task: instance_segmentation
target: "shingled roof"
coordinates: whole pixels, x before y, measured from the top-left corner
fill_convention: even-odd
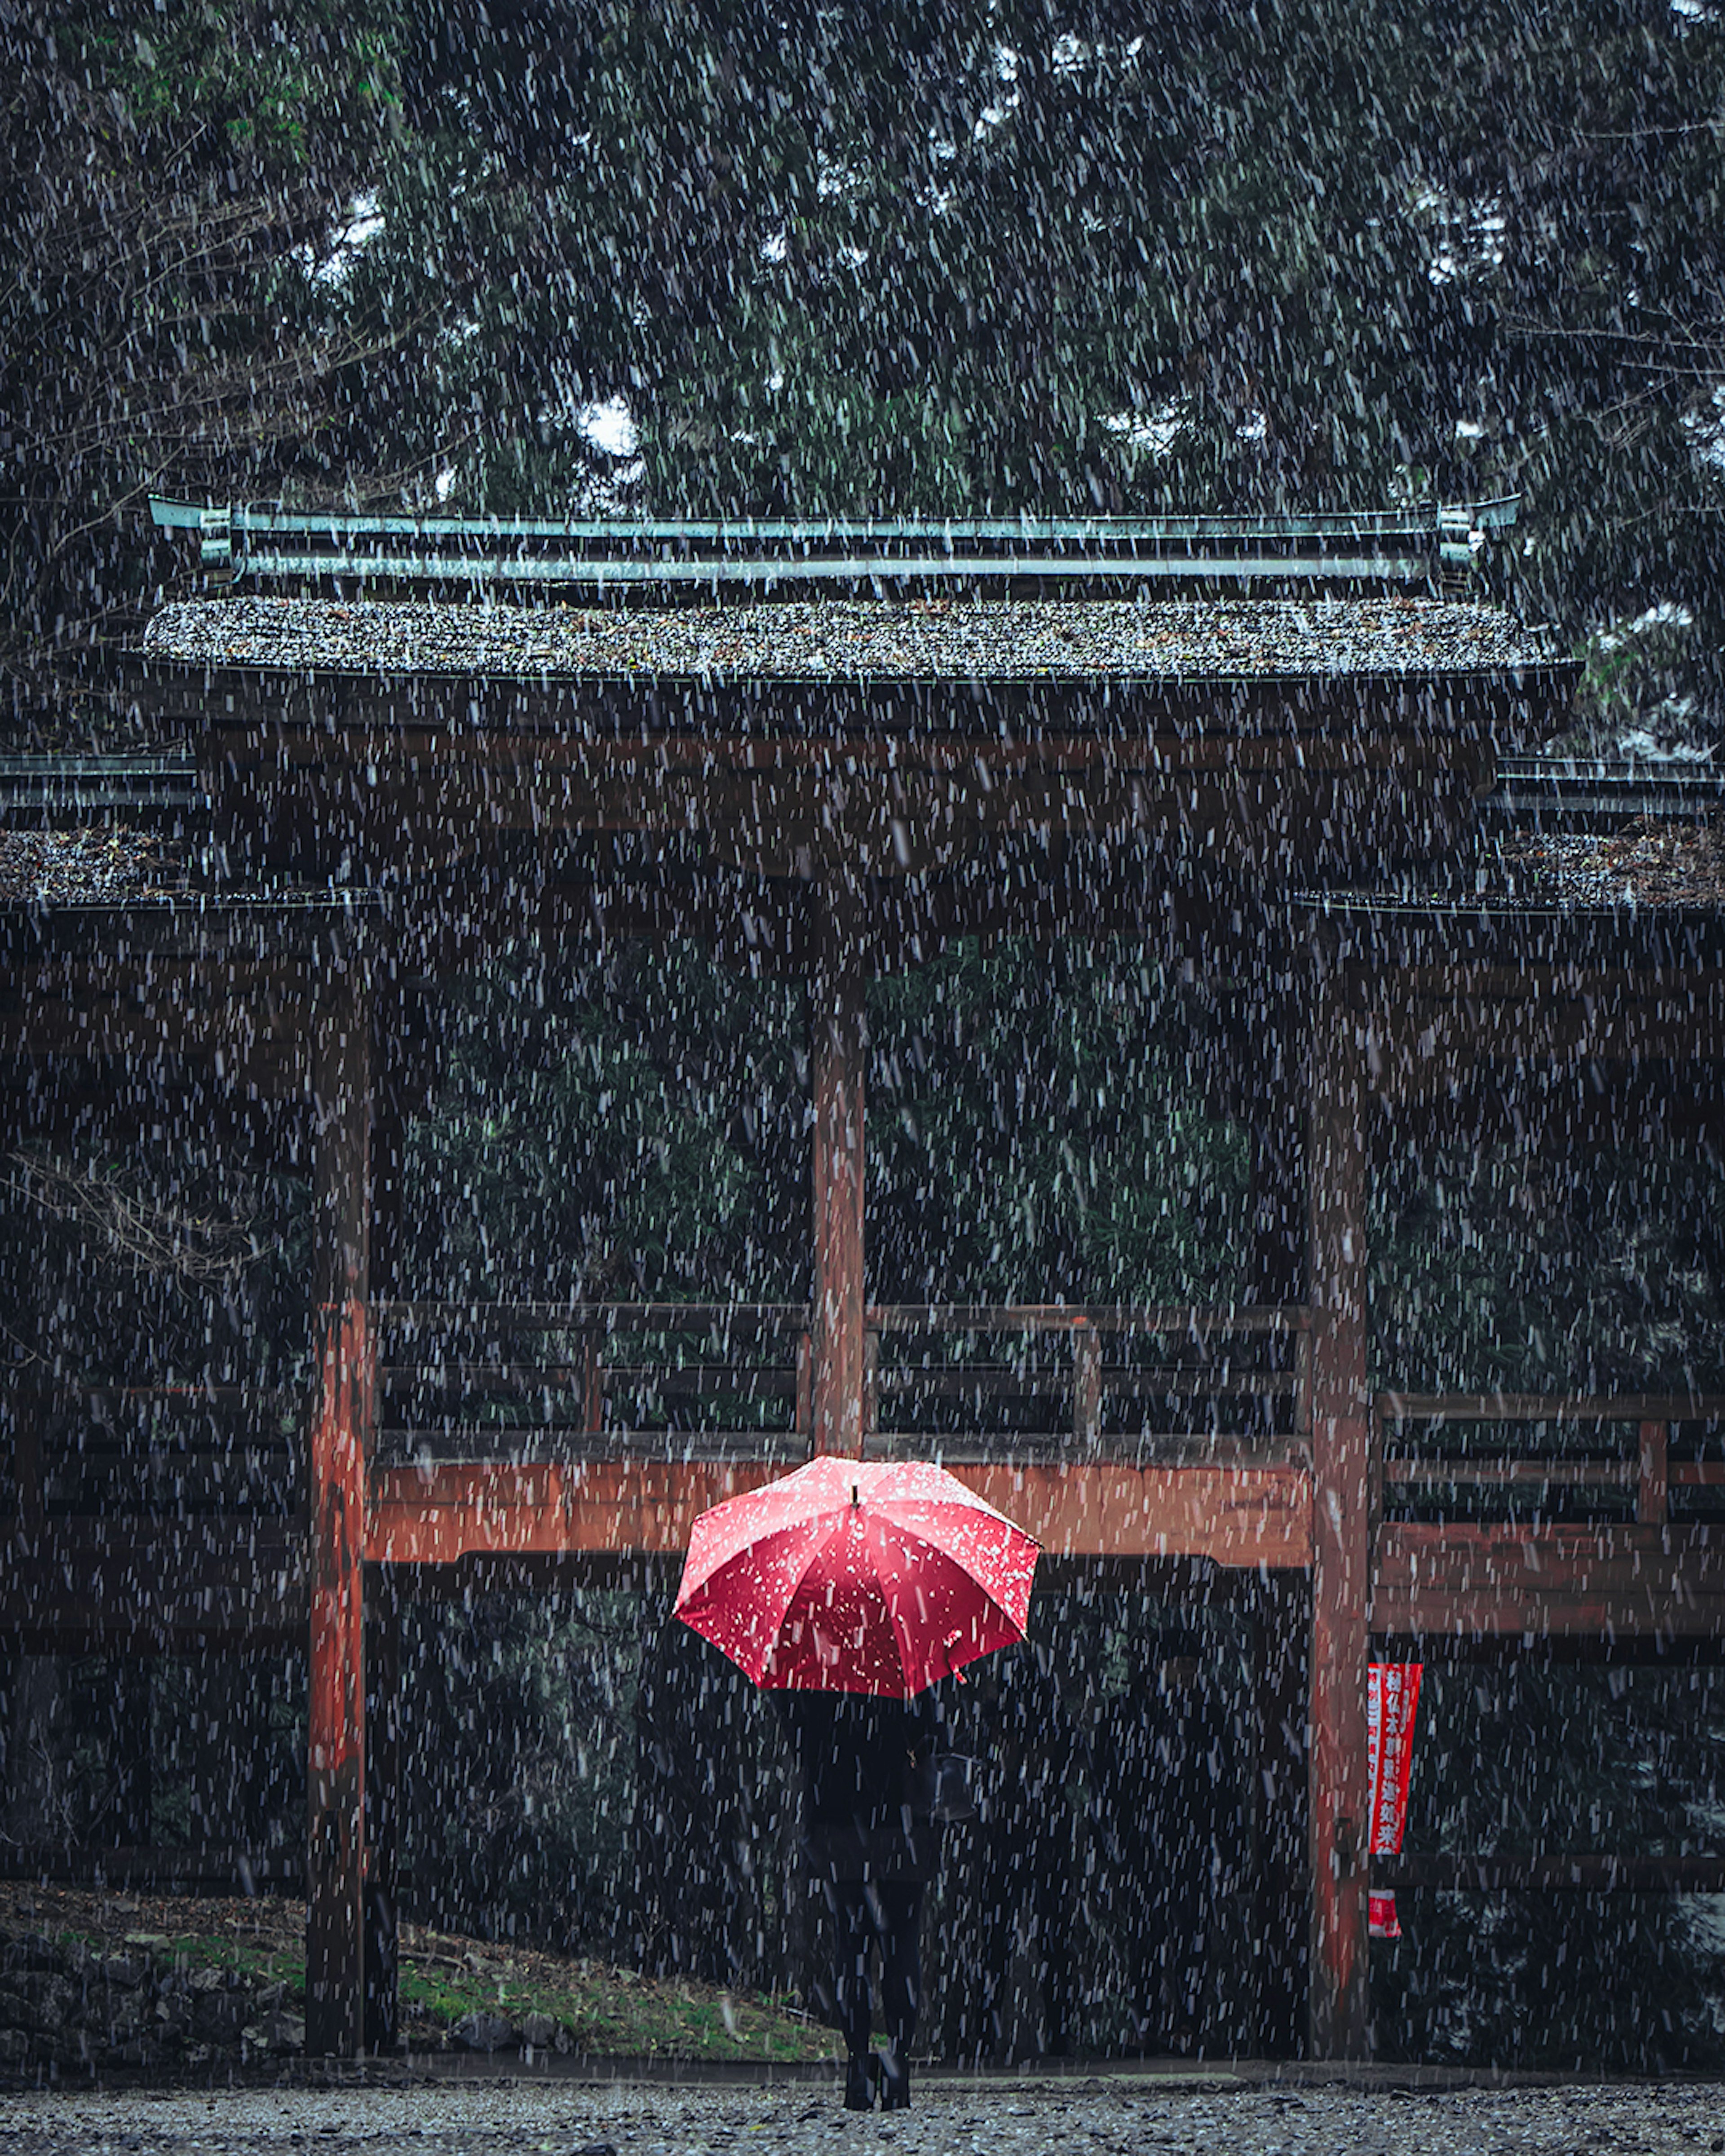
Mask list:
[[[151,622],[144,649],[157,660],[372,676],[475,675],[606,680],[1142,680],[1165,681],[1435,676],[1524,670],[1553,665],[1558,654],[1500,608],[1405,597],[1163,600],[939,598],[904,602],[854,599],[660,607],[524,605],[245,596],[168,604]]]

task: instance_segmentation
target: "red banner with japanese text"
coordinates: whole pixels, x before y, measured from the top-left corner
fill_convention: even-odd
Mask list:
[[[1373,1663],[1368,1667],[1368,1725],[1371,1855],[1399,1854],[1404,1830],[1411,1766],[1413,1733],[1423,1666],[1417,1663]],[[1401,1935],[1393,1892],[1370,1892],[1368,1926],[1372,1938],[1397,1938]]]

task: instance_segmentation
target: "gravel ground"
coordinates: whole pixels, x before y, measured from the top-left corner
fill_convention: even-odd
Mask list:
[[[367,602],[249,597],[169,604],[151,621],[144,647],[151,655],[208,664],[353,670],[372,675],[466,673],[593,677],[1026,679],[1120,676],[1200,679],[1282,675],[1422,675],[1527,665],[1550,656],[1512,616],[1487,606],[1409,599],[1183,601],[814,602],[643,608]]]
[[[1062,2082],[933,2081],[917,2090],[912,2112],[891,2117],[846,2115],[831,2090],[801,2086],[752,2088],[491,2085],[417,2089],[31,2095],[0,2099],[0,2138],[12,2156],[251,2155],[294,2148],[338,2156],[349,2150],[407,2148],[423,2156],[718,2156],[753,2148],[809,2156],[844,2147],[904,2156],[1574,2156],[1606,2148],[1612,2153],[1725,2151],[1725,2086],[1678,2085],[1428,2090],[1288,2085],[1168,2087],[1142,2077],[1110,2076]]]

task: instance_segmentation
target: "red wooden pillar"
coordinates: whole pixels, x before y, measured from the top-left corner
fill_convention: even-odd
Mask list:
[[[308,1454],[311,1599],[308,1774],[306,2048],[313,2056],[357,2056],[364,2044],[365,1952],[363,1558],[366,1463],[374,1394],[367,1306],[370,1179],[370,1050],[367,1002],[349,978],[331,993],[319,1013],[313,1078],[316,1380]]]
[[[1372,1428],[1367,1362],[1363,1053],[1337,983],[1324,983],[1317,998],[1312,1038],[1309,1166],[1312,1332],[1310,1378],[1312,1466],[1312,1598],[1308,1756],[1313,1932],[1310,1974],[1309,2042],[1315,2059],[1359,2059],[1368,2051],[1368,1797],[1367,1715]]]
[[[814,1116],[813,1149],[814,1288],[811,1388],[812,1453],[860,1456],[864,1448],[867,1376],[864,1277],[864,1146],[865,1004],[863,976],[852,952],[830,947],[810,987]]]

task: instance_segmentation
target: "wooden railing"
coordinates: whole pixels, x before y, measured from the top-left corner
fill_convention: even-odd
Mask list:
[[[29,1373],[13,1376],[0,1402],[0,1422],[9,1426],[13,1507],[26,1519],[68,1513],[180,1517],[220,1512],[280,1517],[296,1515],[305,1505],[304,1386],[39,1380]]]
[[[1693,1510],[1707,1491],[1725,1492],[1725,1395],[1535,1395],[1512,1394],[1421,1394],[1382,1393],[1376,1403],[1380,1440],[1376,1463],[1379,1517],[1430,1516],[1434,1507],[1448,1517],[1522,1516],[1531,1498],[1535,1517],[1632,1519],[1643,1525],[1665,1525],[1673,1516],[1673,1493],[1679,1493],[1678,1510]]]
[[[377,1303],[378,1458],[520,1458],[644,1452],[684,1456],[716,1450],[757,1457],[802,1457],[812,1424],[809,1314],[804,1305]],[[946,1457],[1121,1454],[1158,1460],[1287,1459],[1304,1446],[1307,1319],[1301,1308],[886,1305],[868,1310],[865,1445],[873,1454],[939,1450]]]
[[[809,1311],[804,1304],[675,1303],[542,1304],[376,1301],[369,1306],[369,1342],[376,1359],[376,1461],[735,1457],[795,1461],[807,1455],[812,1424]],[[951,1460],[1127,1458],[1145,1464],[1287,1465],[1307,1453],[1307,1314],[1300,1307],[882,1305],[867,1311],[865,1449],[874,1456],[935,1453]],[[28,1521],[68,1516],[177,1519],[217,1513],[297,1519],[306,1504],[306,1381],[287,1386],[49,1379],[18,1372],[0,1392],[0,1507]]]

